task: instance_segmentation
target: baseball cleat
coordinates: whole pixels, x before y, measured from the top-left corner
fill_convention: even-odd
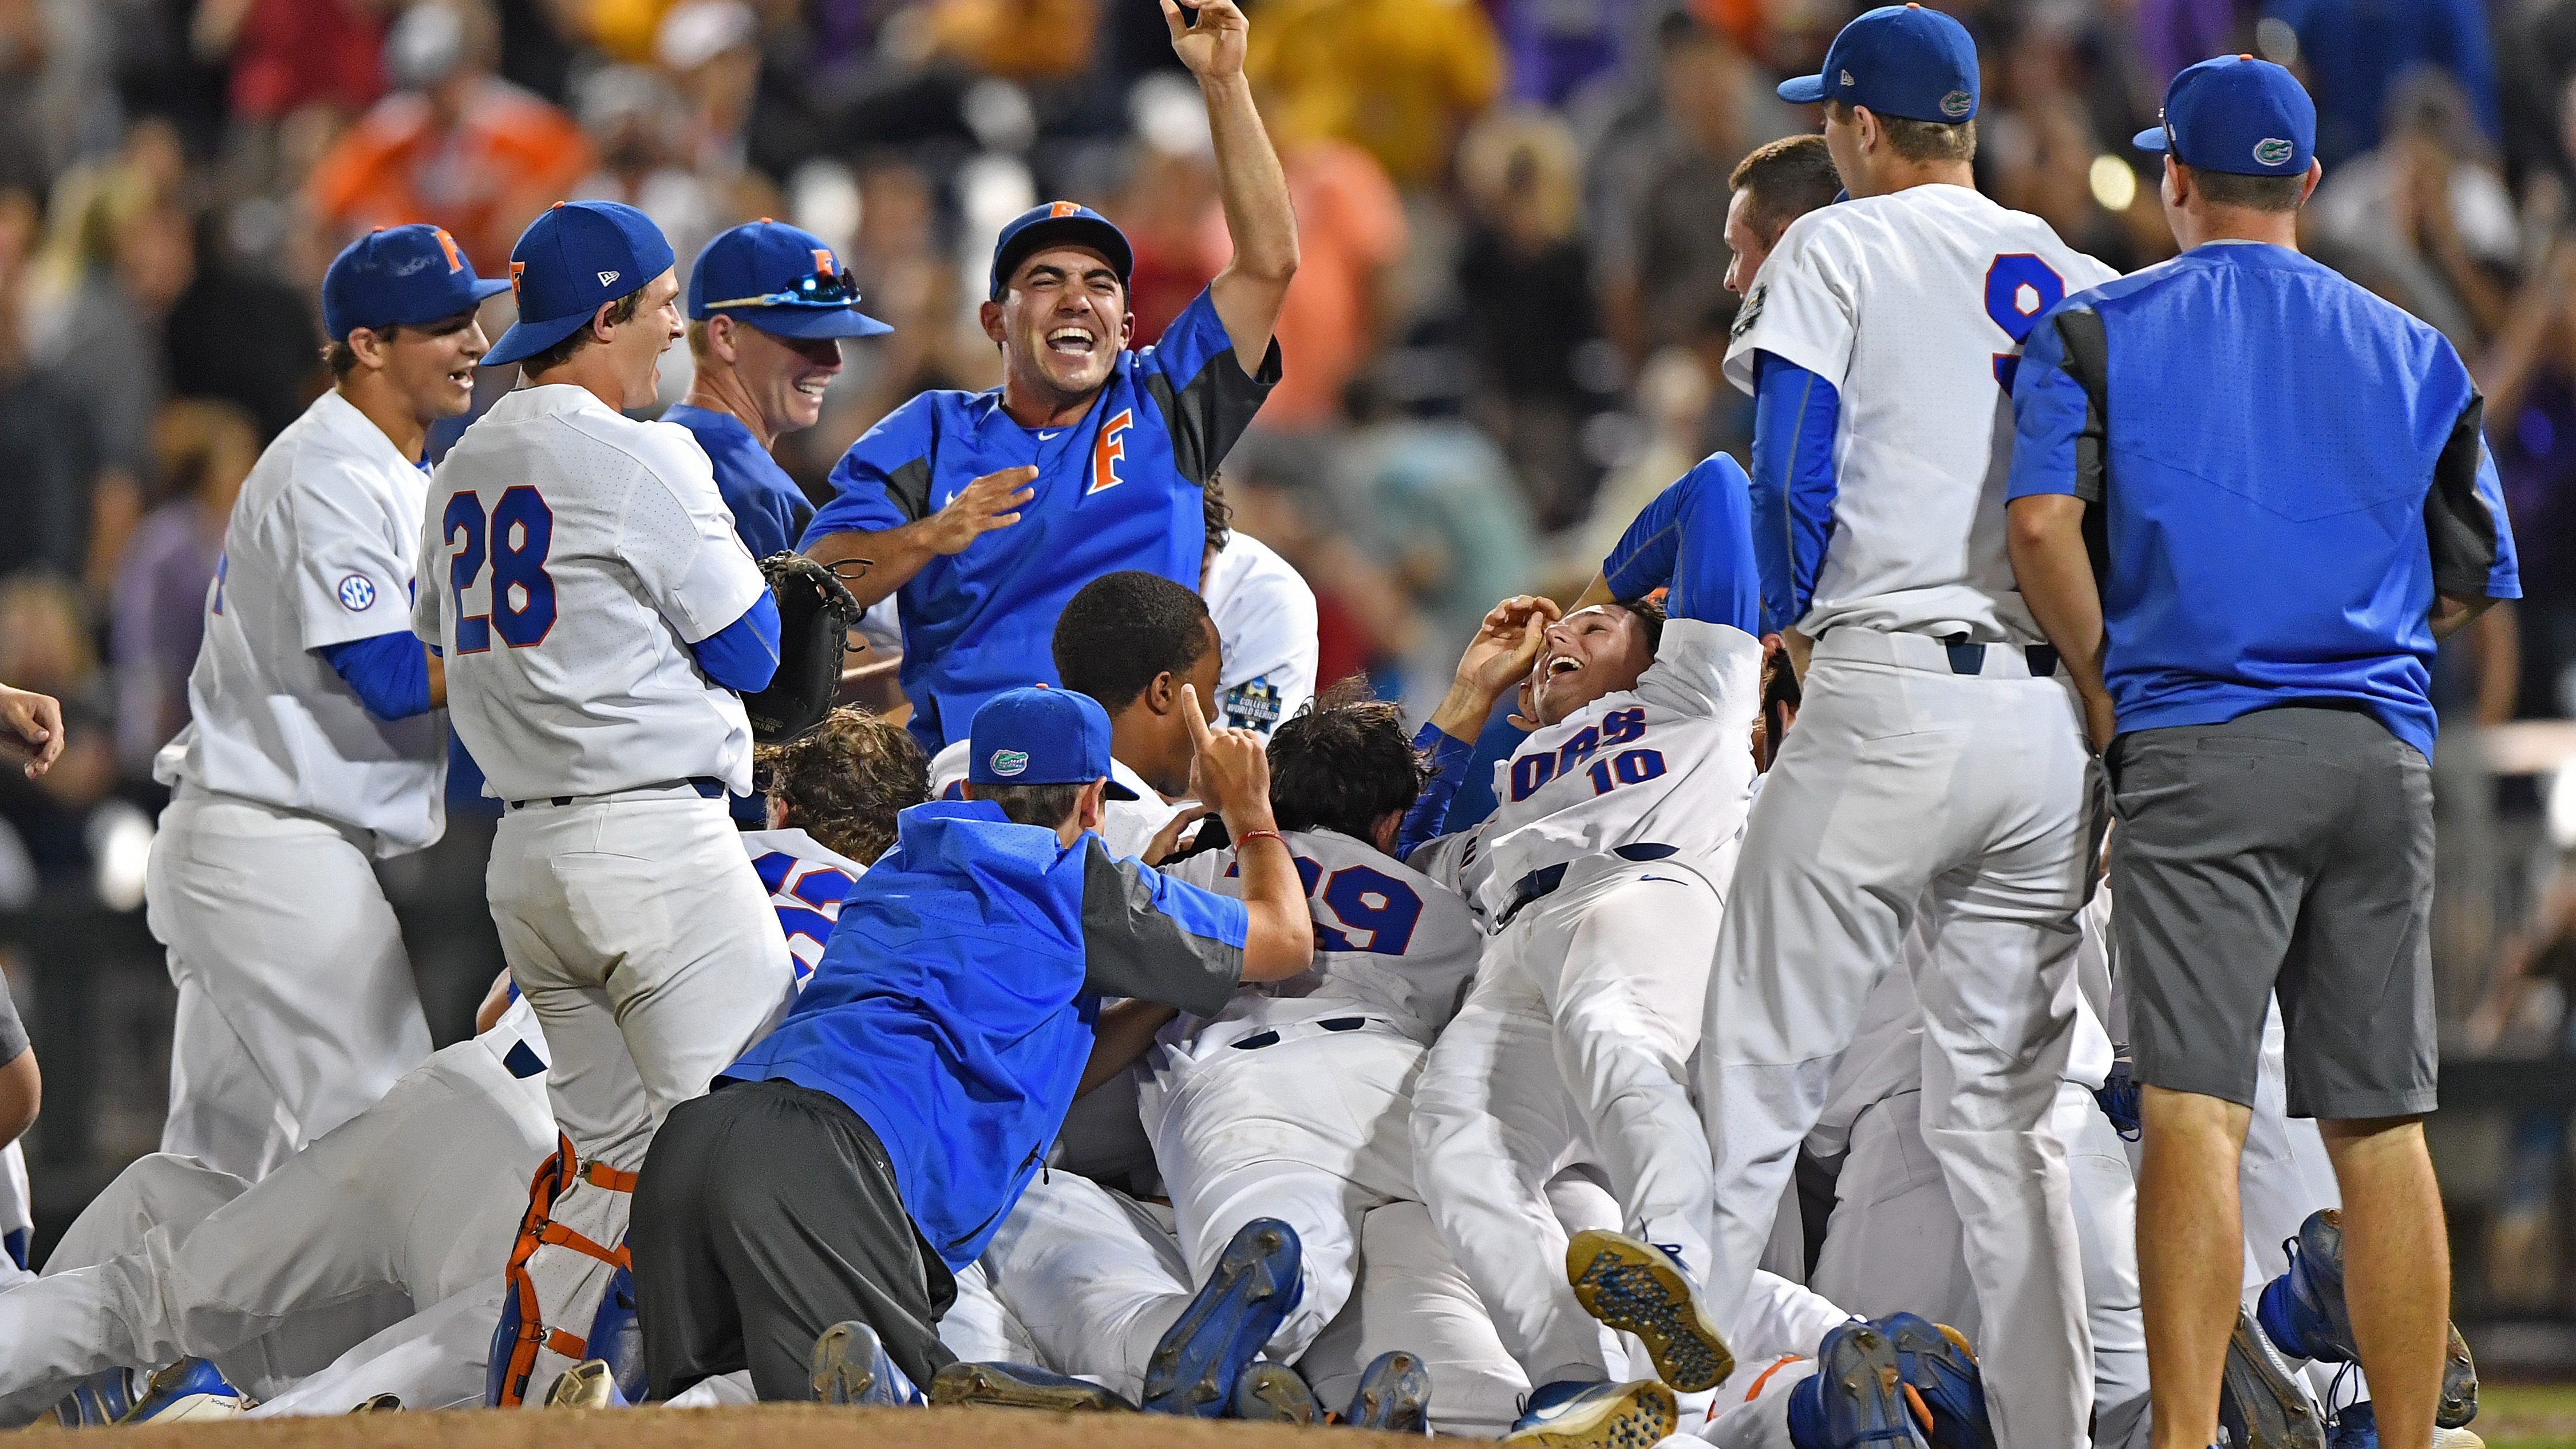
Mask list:
[[[630,1407],[630,1400],[621,1392],[609,1362],[594,1358],[582,1362],[558,1376],[548,1395],[544,1406],[550,1409],[610,1409]]]
[[[1857,1320],[1834,1327],[1821,1342],[1813,1374],[1792,1388],[1787,1414],[1789,1436],[1796,1449],[1855,1449],[1882,1442],[1894,1449],[1926,1449],[1925,1429],[1932,1418],[1902,1374],[1895,1343],[1875,1325]]]
[[[114,1368],[94,1374],[80,1381],[72,1391],[59,1400],[50,1412],[51,1421],[62,1427],[90,1427],[119,1423],[134,1406],[133,1377],[127,1369]]]
[[[1946,1325],[1937,1325],[1912,1313],[1900,1313],[1875,1322],[1894,1347],[1901,1377],[1923,1403],[1932,1420],[1928,1436],[1935,1449],[1995,1449],[1996,1443],[1986,1405],[1980,1368],[1963,1335]]]
[[[2448,1326],[2445,1364],[2436,1418],[2437,1430],[2462,1430],[2476,1417],[2478,1410],[2478,1377],[2469,1349],[2455,1324]]]
[[[1018,1408],[1058,1412],[1136,1412],[1136,1406],[1105,1387],[1029,1365],[959,1360],[942,1367],[934,1377],[928,1396],[931,1404]]]
[[[398,1395],[388,1392],[372,1396],[347,1411],[352,1414],[402,1411],[404,1407]]]
[[[2283,1245],[2291,1258],[2287,1271],[2267,1284],[2258,1301],[2258,1320],[2265,1335],[2284,1353],[2296,1358],[2339,1363],[2358,1361],[2358,1351],[2344,1295],[2343,1228],[2339,1209],[2321,1209],[2307,1217],[2298,1234]],[[2450,1325],[2436,1423],[2439,1428],[2461,1428],[2475,1418],[2479,1387],[2474,1362],[2455,1325]]]
[[[1250,1365],[1238,1376],[1232,1394],[1233,1417],[1240,1420],[1310,1426],[1327,1417],[1306,1382],[1292,1367],[1263,1359]]]
[[[865,1323],[853,1320],[835,1324],[819,1336],[810,1358],[811,1378],[816,1401],[827,1404],[866,1406],[904,1406],[923,1402],[917,1389],[887,1355],[875,1330]]]
[[[1203,1418],[1221,1417],[1231,1402],[1235,1381],[1303,1295],[1299,1238],[1291,1226],[1275,1218],[1256,1218],[1237,1230],[1223,1252],[1213,1273],[1157,1344],[1148,1361],[1142,1406],[1145,1411]]]
[[[2220,1418],[2230,1449],[2326,1449],[2326,1434],[2317,1411],[2278,1348],[2257,1325],[2254,1316],[2241,1307],[2225,1358],[2221,1389]]]
[[[2329,1429],[2329,1449],[2379,1449],[2373,1405],[2367,1400],[2348,1407],[2338,1414]],[[2437,1426],[2432,1439],[2432,1449],[2484,1449],[2485,1441],[2471,1429]]]
[[[1627,1383],[1553,1382],[1534,1391],[1504,1442],[1553,1449],[1649,1449],[1678,1428],[1679,1412],[1672,1390],[1663,1382],[1644,1380]]]
[[[1634,1334],[1643,1342],[1663,1382],[1686,1393],[1713,1389],[1734,1370],[1732,1354],[1698,1296],[1695,1286],[1670,1250],[1617,1233],[1586,1229],[1573,1235],[1566,1256],[1567,1274],[1579,1303],[1592,1317],[1613,1329]]]
[[[1414,1434],[1428,1434],[1427,1411],[1431,1393],[1431,1375],[1417,1354],[1393,1351],[1378,1356],[1364,1371],[1351,1402],[1338,1421],[1348,1427]]]

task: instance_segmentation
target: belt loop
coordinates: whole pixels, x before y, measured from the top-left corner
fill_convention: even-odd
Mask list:
[[[1955,675],[1977,676],[1982,674],[1986,646],[1981,644],[1961,643],[1945,643],[1945,650],[1951,672]]]
[[[2049,678],[2055,676],[2060,660],[2059,652],[2053,645],[2027,645],[2024,652],[2028,669],[2033,678]]]

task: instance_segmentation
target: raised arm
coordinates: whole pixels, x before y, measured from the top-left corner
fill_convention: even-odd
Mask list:
[[[1194,793],[1215,808],[1234,842],[1247,920],[1242,976],[1246,982],[1275,981],[1301,974],[1311,966],[1314,946],[1311,915],[1294,859],[1279,835],[1270,803],[1270,775],[1264,743],[1256,732],[1242,729],[1212,729],[1205,721],[1193,686],[1183,685],[1181,711],[1195,747]]]
[[[1208,111],[1222,206],[1235,253],[1209,286],[1211,300],[1246,374],[1258,374],[1269,349],[1288,286],[1299,262],[1296,221],[1284,172],[1260,119],[1244,69],[1249,25],[1235,0],[1204,0],[1194,5],[1196,24],[1187,23],[1181,2],[1159,0],[1175,51],[1199,82]]]
[[[1759,638],[1762,589],[1751,525],[1751,487],[1743,469],[1729,455],[1718,453],[1701,462],[1646,506],[1602,564],[1601,585],[1610,597],[1630,600],[1664,587],[1667,617],[1731,625]]]

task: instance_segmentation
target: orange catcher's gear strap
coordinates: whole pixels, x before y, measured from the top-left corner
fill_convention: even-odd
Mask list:
[[[628,1267],[630,1257],[624,1245],[611,1250],[549,1219],[552,1204],[579,1179],[608,1191],[632,1193],[637,1174],[578,1159],[569,1138],[559,1133],[557,1152],[547,1158],[532,1178],[529,1203],[505,1270],[505,1290],[517,1300],[519,1328],[509,1354],[500,1401],[502,1408],[522,1405],[540,1348],[574,1359],[586,1358],[586,1340],[542,1323],[541,1307],[526,1264],[540,1246],[551,1244],[567,1248],[619,1268]]]

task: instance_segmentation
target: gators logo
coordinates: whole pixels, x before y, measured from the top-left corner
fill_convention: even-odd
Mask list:
[[[1955,120],[1966,117],[1974,109],[1974,100],[1964,89],[1948,92],[1939,103],[1939,108],[1944,115]]]
[[[2257,163],[2267,166],[2277,166],[2285,164],[2292,158],[2295,148],[2292,141],[2282,138],[2268,138],[2259,142],[2253,147],[2252,154]]]
[[[1029,763],[1029,755],[1025,752],[998,748],[991,756],[989,764],[995,774],[1006,777],[1013,777],[1025,771]]]

